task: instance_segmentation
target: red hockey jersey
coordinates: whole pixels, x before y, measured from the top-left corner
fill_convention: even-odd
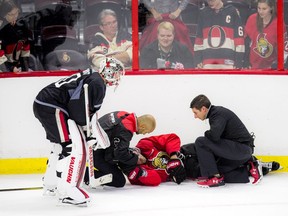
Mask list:
[[[245,29],[246,36],[250,38],[251,39],[250,50],[250,54],[249,58],[250,64],[253,69],[266,68],[271,68],[272,63],[277,60],[277,18],[275,17],[269,25],[264,28],[262,33],[260,33],[257,29],[257,13],[251,15],[248,19],[246,24]]]
[[[141,150],[141,153],[147,160],[146,164],[140,165],[143,169],[145,169],[147,174],[133,181],[130,180],[131,184],[141,185],[154,186],[158,186],[161,182],[165,182],[169,180],[169,175],[166,170],[166,166],[170,158],[171,153],[180,152],[180,146],[181,142],[179,137],[175,134],[171,133],[172,134],[165,134],[157,136],[153,136],[146,138],[141,139],[136,146]]]

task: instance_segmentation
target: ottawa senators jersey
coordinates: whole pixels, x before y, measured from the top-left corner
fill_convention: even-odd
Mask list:
[[[226,69],[241,68],[243,63],[244,53],[245,49],[244,42],[244,33],[242,23],[237,9],[231,5],[226,5],[217,12],[209,7],[207,7],[200,12],[199,20],[197,30],[197,35],[195,41],[194,49],[195,53],[195,65],[203,62],[203,68],[210,69]]]
[[[145,181],[148,182],[150,177],[152,178],[156,175],[150,172],[157,172],[161,179],[161,182],[166,182],[169,178],[166,168],[167,164],[170,159],[170,155],[175,152],[179,152],[181,143],[180,139],[177,135],[172,133],[173,134],[166,134],[157,136],[153,136],[146,138],[141,139],[136,146],[141,150],[141,154],[147,159],[146,165],[140,165],[147,170],[148,175],[146,176],[146,180],[141,179],[141,183],[137,182],[137,183],[138,184],[144,184]],[[136,182],[135,182],[131,182],[132,184]]]
[[[71,76],[63,78],[49,85],[42,89],[36,97],[35,102],[42,105],[51,107],[58,108],[66,114],[70,119],[74,120],[77,124],[82,126],[86,124],[85,109],[84,84],[88,84],[88,88],[89,110],[91,116],[99,110],[101,106],[106,93],[106,85],[99,73],[94,71],[90,69],[85,70],[85,71],[71,75]]]
[[[262,33],[257,30],[257,13],[250,15],[247,21],[245,28],[245,32],[247,36],[251,39],[250,48],[250,54],[249,59],[251,67],[256,69],[263,68],[271,68],[273,62],[277,61],[277,18],[275,17],[269,25],[264,28]]]

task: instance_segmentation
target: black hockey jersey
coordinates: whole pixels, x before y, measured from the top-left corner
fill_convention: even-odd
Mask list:
[[[83,85],[88,83],[88,89],[89,107],[90,117],[99,110],[101,106],[106,93],[106,85],[100,74],[90,69],[83,71],[84,72],[77,73],[59,80],[56,82],[49,85],[40,91],[35,100],[35,102],[46,106],[58,108],[62,111],[78,124],[82,126],[86,124],[85,109],[85,103],[84,90]]]
[[[116,163],[120,166],[123,171],[127,171],[134,168],[136,165],[138,160],[138,156],[130,152],[129,148],[131,139],[132,139],[133,135],[137,130],[137,122],[136,117],[134,113],[128,113],[124,111],[115,111],[117,112],[112,112],[105,115],[98,119],[101,126],[107,134],[109,138],[111,145],[109,148],[105,149],[105,160],[110,163]]]
[[[200,14],[197,32],[197,36],[195,42],[194,48],[195,54],[195,65],[202,63],[204,68],[212,69],[214,68],[233,69],[233,67],[240,68],[242,67],[245,48],[244,43],[244,35],[242,23],[238,12],[236,8],[230,5],[226,5],[217,12],[209,7],[206,7]]]

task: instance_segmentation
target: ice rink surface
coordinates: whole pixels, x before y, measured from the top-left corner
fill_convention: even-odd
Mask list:
[[[288,215],[288,173],[275,173],[271,173],[264,177],[258,185],[246,184],[226,184],[225,186],[216,188],[201,188],[197,186],[195,181],[187,180],[180,185],[171,182],[163,183],[157,187],[132,186],[128,184],[123,188],[119,189],[106,187],[100,187],[96,189],[89,189],[92,200],[89,207],[63,206],[58,206],[56,197],[46,197],[42,196],[42,190],[24,190],[18,191],[0,192],[0,216],[22,216],[26,215],[33,216],[117,216],[173,216],[194,216],[192,215],[211,216],[258,215],[265,216]],[[43,175],[0,175],[0,190],[6,188],[35,187],[42,187],[41,179]]]

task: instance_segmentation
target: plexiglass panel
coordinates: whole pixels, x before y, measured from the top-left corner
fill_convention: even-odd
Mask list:
[[[36,0],[32,1],[28,0],[2,0],[0,8],[0,40],[1,44],[0,59],[0,70],[7,72],[35,71],[44,70],[81,70],[87,68],[90,64],[97,69],[101,60],[107,56],[113,56],[121,60],[127,67],[131,67],[132,58],[131,19],[131,4],[125,0]]]
[[[181,1],[173,0],[142,0],[139,5],[139,20],[140,68],[145,69],[228,69],[277,69],[277,4],[275,0],[186,0]]]

